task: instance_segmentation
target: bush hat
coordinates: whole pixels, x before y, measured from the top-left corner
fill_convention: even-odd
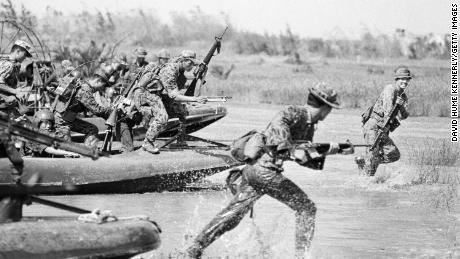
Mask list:
[[[338,102],[338,95],[336,91],[330,88],[323,84],[318,84],[317,86],[309,88],[309,91],[311,95],[312,95],[322,102],[332,107],[333,108],[339,109],[341,108],[339,103]]]

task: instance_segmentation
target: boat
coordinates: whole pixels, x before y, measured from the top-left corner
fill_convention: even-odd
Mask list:
[[[223,118],[227,115],[227,111],[225,107],[220,105],[216,106],[206,105],[192,103],[187,105],[189,113],[186,117],[186,134],[190,134],[204,128],[217,121]],[[170,118],[164,131],[158,137],[170,137],[174,136],[178,133],[179,123],[178,118]],[[98,138],[103,141],[106,133],[107,127],[104,119],[97,117],[88,117],[83,119],[97,126],[99,130]],[[136,126],[133,130],[134,140],[142,140],[144,137],[147,129],[141,126]],[[72,141],[77,142],[84,142],[84,135],[79,133],[72,133]]]
[[[61,258],[128,258],[158,248],[161,242],[160,235],[161,230],[155,223],[143,218],[120,219],[115,221],[105,222],[100,224],[81,221],[74,218],[60,218],[25,218],[21,221],[17,222],[5,223],[0,224],[0,234],[2,238],[0,242],[0,258],[16,259],[31,258],[42,258],[46,259]]]
[[[159,154],[155,155],[139,150],[125,154],[112,155],[108,157],[101,157],[94,161],[89,158],[46,158],[24,157],[23,183],[38,173],[41,181],[34,186],[35,194],[91,194],[114,193],[138,193],[183,190],[187,184],[224,170],[242,164],[230,156],[228,151],[217,147],[213,148],[208,146],[191,146],[187,149],[164,150]],[[9,186],[14,186],[11,174],[3,173],[0,176],[0,189],[7,193]],[[0,172],[10,172],[13,170],[7,158],[0,158]]]

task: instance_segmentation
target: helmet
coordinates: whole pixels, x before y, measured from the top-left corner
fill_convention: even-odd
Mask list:
[[[48,109],[44,109],[38,111],[34,114],[32,122],[34,126],[38,128],[41,122],[45,121],[49,121],[54,122],[54,117],[53,113],[49,110]]]
[[[166,49],[164,49],[160,50],[157,54],[157,56],[158,58],[169,59],[171,55],[170,56],[170,52]]]
[[[138,47],[135,51],[135,53],[137,56],[138,57],[146,57],[147,55],[147,51],[146,49],[142,47]]]
[[[16,40],[12,47],[12,48],[16,46],[20,47],[26,51],[27,58],[28,57],[32,57],[31,52],[32,52],[32,48],[30,44],[26,42],[21,40]]]
[[[194,64],[198,64],[201,62],[196,59],[196,53],[194,51],[190,50],[184,50],[180,53],[180,57],[184,58],[185,59],[191,60]]]
[[[395,79],[409,78],[410,80],[412,77],[412,75],[409,69],[405,66],[399,66],[395,71]]]

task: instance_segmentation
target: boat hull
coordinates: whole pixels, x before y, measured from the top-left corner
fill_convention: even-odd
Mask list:
[[[0,234],[2,238],[0,241],[0,258],[7,258],[11,259],[22,258],[44,258],[48,259],[57,258],[127,258],[151,250],[158,248],[160,244],[160,232],[156,225],[149,221],[137,219],[115,221],[100,224],[92,223],[85,223],[80,221],[68,219],[69,220],[54,220],[24,221],[0,224]]]
[[[88,158],[24,158],[23,183],[38,173],[40,177],[40,181],[30,189],[35,194],[91,194],[114,193],[136,193],[183,190],[187,184],[221,171],[241,164],[232,158],[226,150],[206,148],[198,148],[170,151],[163,151],[159,154],[155,155],[142,151],[136,151],[125,154],[115,155],[108,157],[102,157],[94,161]],[[14,193],[16,187],[11,176],[12,169],[7,158],[1,158],[0,163],[0,172],[7,172],[0,174],[0,194]]]

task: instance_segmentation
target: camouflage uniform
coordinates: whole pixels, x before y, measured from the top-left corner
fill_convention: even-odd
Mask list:
[[[6,93],[1,90],[3,84],[8,87],[16,88],[18,80],[17,78],[19,71],[19,67],[13,61],[8,58],[0,58],[0,111],[5,111],[3,112],[9,113],[13,110],[16,105],[17,107],[17,101],[11,102],[7,102],[7,98],[11,95]]]
[[[390,85],[386,86],[374,105],[369,119],[364,123],[363,128],[364,137],[367,144],[372,145],[374,142],[379,130],[383,128],[385,122],[395,104],[396,98],[399,94],[398,89],[395,85]],[[373,176],[375,173],[379,164],[384,163],[390,163],[399,160],[400,156],[400,152],[392,140],[389,136],[389,132],[384,132],[379,143],[372,151],[367,147],[365,158],[364,170],[367,175]],[[399,124],[399,119],[405,119],[409,116],[406,110],[407,100],[407,95],[403,93],[402,97],[406,104],[401,107],[396,118],[390,123]]]
[[[257,160],[245,166],[242,172],[242,181],[234,198],[227,207],[222,210],[205,228],[194,241],[193,245],[188,250],[189,255],[194,258],[200,258],[202,251],[221,235],[237,226],[258,199],[267,194],[285,204],[296,212],[296,256],[304,257],[305,250],[309,248],[314,233],[316,209],[315,205],[308,197],[303,190],[290,180],[282,175],[282,163],[277,163],[275,157],[263,150]],[[311,122],[311,116],[307,107],[297,106],[290,106],[277,114],[263,133],[262,137],[258,137],[256,141],[248,141],[244,149],[258,149],[262,146],[269,145],[278,147],[282,145],[289,147],[293,140],[305,140],[312,141],[315,126]]]
[[[142,115],[142,121],[140,122],[147,130],[144,141],[144,145],[147,145],[153,147],[156,138],[165,127],[167,125],[168,115],[159,94],[162,89],[161,83],[158,80],[158,72],[163,66],[158,66],[154,63],[149,63],[141,72],[141,74],[133,94],[134,106],[138,112]],[[133,119],[128,118],[120,123],[120,127],[121,139],[123,147],[123,151],[131,151],[134,149],[132,135],[132,127],[139,122],[133,120]]]
[[[136,78],[137,74],[143,70],[143,68],[149,64],[148,62],[144,60],[144,61],[138,64],[137,62],[133,62],[129,67],[129,69],[124,75],[124,85],[128,86],[129,85],[130,85],[135,78]]]
[[[96,146],[97,140],[98,129],[95,125],[77,118],[76,117],[78,113],[88,111],[92,112],[94,115],[106,118],[111,114],[111,108],[107,107],[102,107],[98,105],[93,95],[95,91],[88,83],[82,80],[78,80],[74,83],[77,84],[76,92],[65,111],[61,112],[55,111],[55,120],[56,134],[61,137],[70,141],[71,136],[69,132],[73,131],[81,133],[86,136],[85,145],[92,147]]]
[[[162,97],[164,105],[170,117],[178,117],[181,122],[185,122],[185,119],[188,114],[185,104],[179,102],[175,102],[174,99],[182,93],[179,91],[186,89],[186,84],[187,80],[184,74],[184,70],[180,68],[180,61],[177,59],[173,59],[162,68],[159,74],[160,80],[164,88],[162,93]]]
[[[144,141],[154,145],[156,138],[164,129],[167,124],[168,119],[168,115],[162,102],[161,98],[157,94],[151,93],[148,91],[136,91],[135,96],[135,105],[140,113],[142,114],[142,124],[147,130]]]

